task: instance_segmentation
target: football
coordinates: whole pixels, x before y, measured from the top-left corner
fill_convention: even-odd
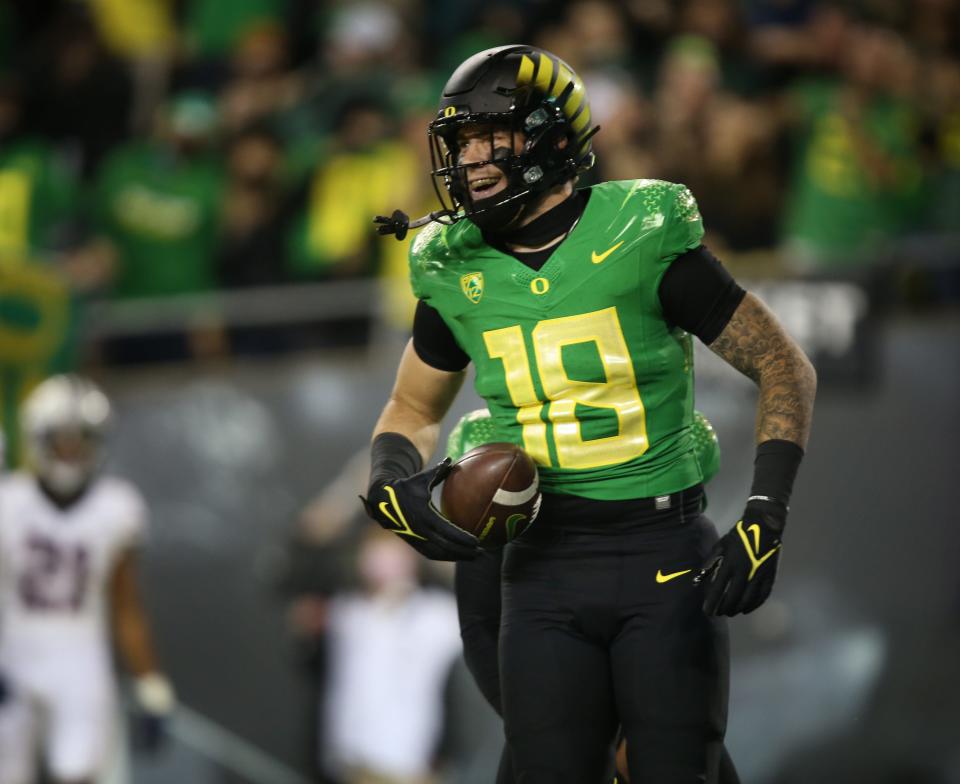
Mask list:
[[[441,511],[445,517],[462,529],[476,536],[482,547],[492,549],[499,547],[521,535],[536,518],[540,503],[538,473],[535,463],[521,448],[509,443],[488,443],[471,450],[453,465],[441,488]]]

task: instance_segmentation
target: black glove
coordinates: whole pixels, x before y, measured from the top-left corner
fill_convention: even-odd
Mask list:
[[[703,607],[705,614],[730,616],[751,612],[761,605],[770,594],[776,575],[781,547],[781,537],[786,517],[786,508],[775,501],[751,501],[747,505],[741,520],[717,542],[706,559],[704,567],[694,579],[694,583],[706,585]]]
[[[162,715],[139,711],[134,714],[131,723],[131,739],[133,747],[138,751],[148,754],[157,754],[165,747],[169,740],[168,723],[170,718]]]
[[[475,557],[479,551],[478,540],[453,524],[434,507],[431,500],[431,491],[450,473],[452,462],[448,457],[434,468],[425,470],[405,478],[375,484],[370,487],[367,498],[361,497],[368,515],[384,528],[398,535],[428,559],[444,561],[469,560]]]

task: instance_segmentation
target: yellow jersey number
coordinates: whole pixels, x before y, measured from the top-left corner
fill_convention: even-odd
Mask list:
[[[548,444],[548,425],[541,415],[546,404],[559,467],[574,469],[596,468],[625,462],[641,456],[648,448],[645,411],[636,383],[633,366],[615,307],[589,313],[546,320],[537,323],[530,334],[536,362],[530,360],[521,327],[517,325],[484,332],[483,336],[489,357],[503,361],[506,385],[522,428],[524,448],[538,464],[551,466]],[[566,345],[594,342],[604,369],[605,380],[601,382],[570,379],[563,365],[561,352]],[[583,441],[580,423],[575,414],[577,405],[614,410],[618,420],[618,435]],[[541,387],[547,401],[538,398],[534,384],[534,373],[538,373]]]

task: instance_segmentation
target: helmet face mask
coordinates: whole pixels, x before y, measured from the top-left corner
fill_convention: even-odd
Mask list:
[[[23,408],[22,423],[29,467],[46,488],[59,497],[68,498],[83,492],[104,463],[104,443],[110,419],[110,404],[103,392],[90,381],[75,375],[62,375],[48,378],[28,396]]]
[[[522,181],[523,151],[526,139],[511,126],[509,117],[498,118],[472,116],[459,118],[454,122],[446,122],[430,129],[434,185],[437,195],[446,210],[455,213],[461,210],[483,226],[508,226],[518,217],[522,206],[519,202],[528,192]],[[481,148],[488,151],[485,158],[463,162],[460,148],[464,137],[483,140]],[[491,195],[487,196],[472,192],[471,181],[491,175],[491,166],[500,171],[496,176],[500,181],[491,187]]]
[[[590,127],[590,113],[582,83],[568,65],[551,54],[530,46],[507,46],[480,52],[461,65],[445,86],[438,117],[429,127],[434,187],[450,224],[466,216],[486,229],[508,228],[548,190],[575,178],[594,163],[589,139],[599,129]],[[470,171],[492,165],[501,170],[506,184],[489,197],[480,199],[469,190]],[[459,140],[464,133],[477,133],[477,128],[490,128],[487,160],[460,162]],[[500,155],[492,137],[495,129],[509,131],[511,146]]]

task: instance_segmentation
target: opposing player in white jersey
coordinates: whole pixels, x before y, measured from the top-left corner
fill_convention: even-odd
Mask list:
[[[173,706],[173,690],[157,667],[146,619],[136,588],[135,551],[145,532],[146,507],[137,489],[122,479],[101,475],[104,436],[110,417],[110,402],[92,382],[72,375],[48,378],[27,399],[21,414],[29,468],[0,479],[0,784],[34,784],[39,756],[54,784],[92,784],[105,766],[115,730],[117,688],[112,663],[111,638],[115,641],[120,657],[135,680],[134,691],[144,725],[156,731]]]

